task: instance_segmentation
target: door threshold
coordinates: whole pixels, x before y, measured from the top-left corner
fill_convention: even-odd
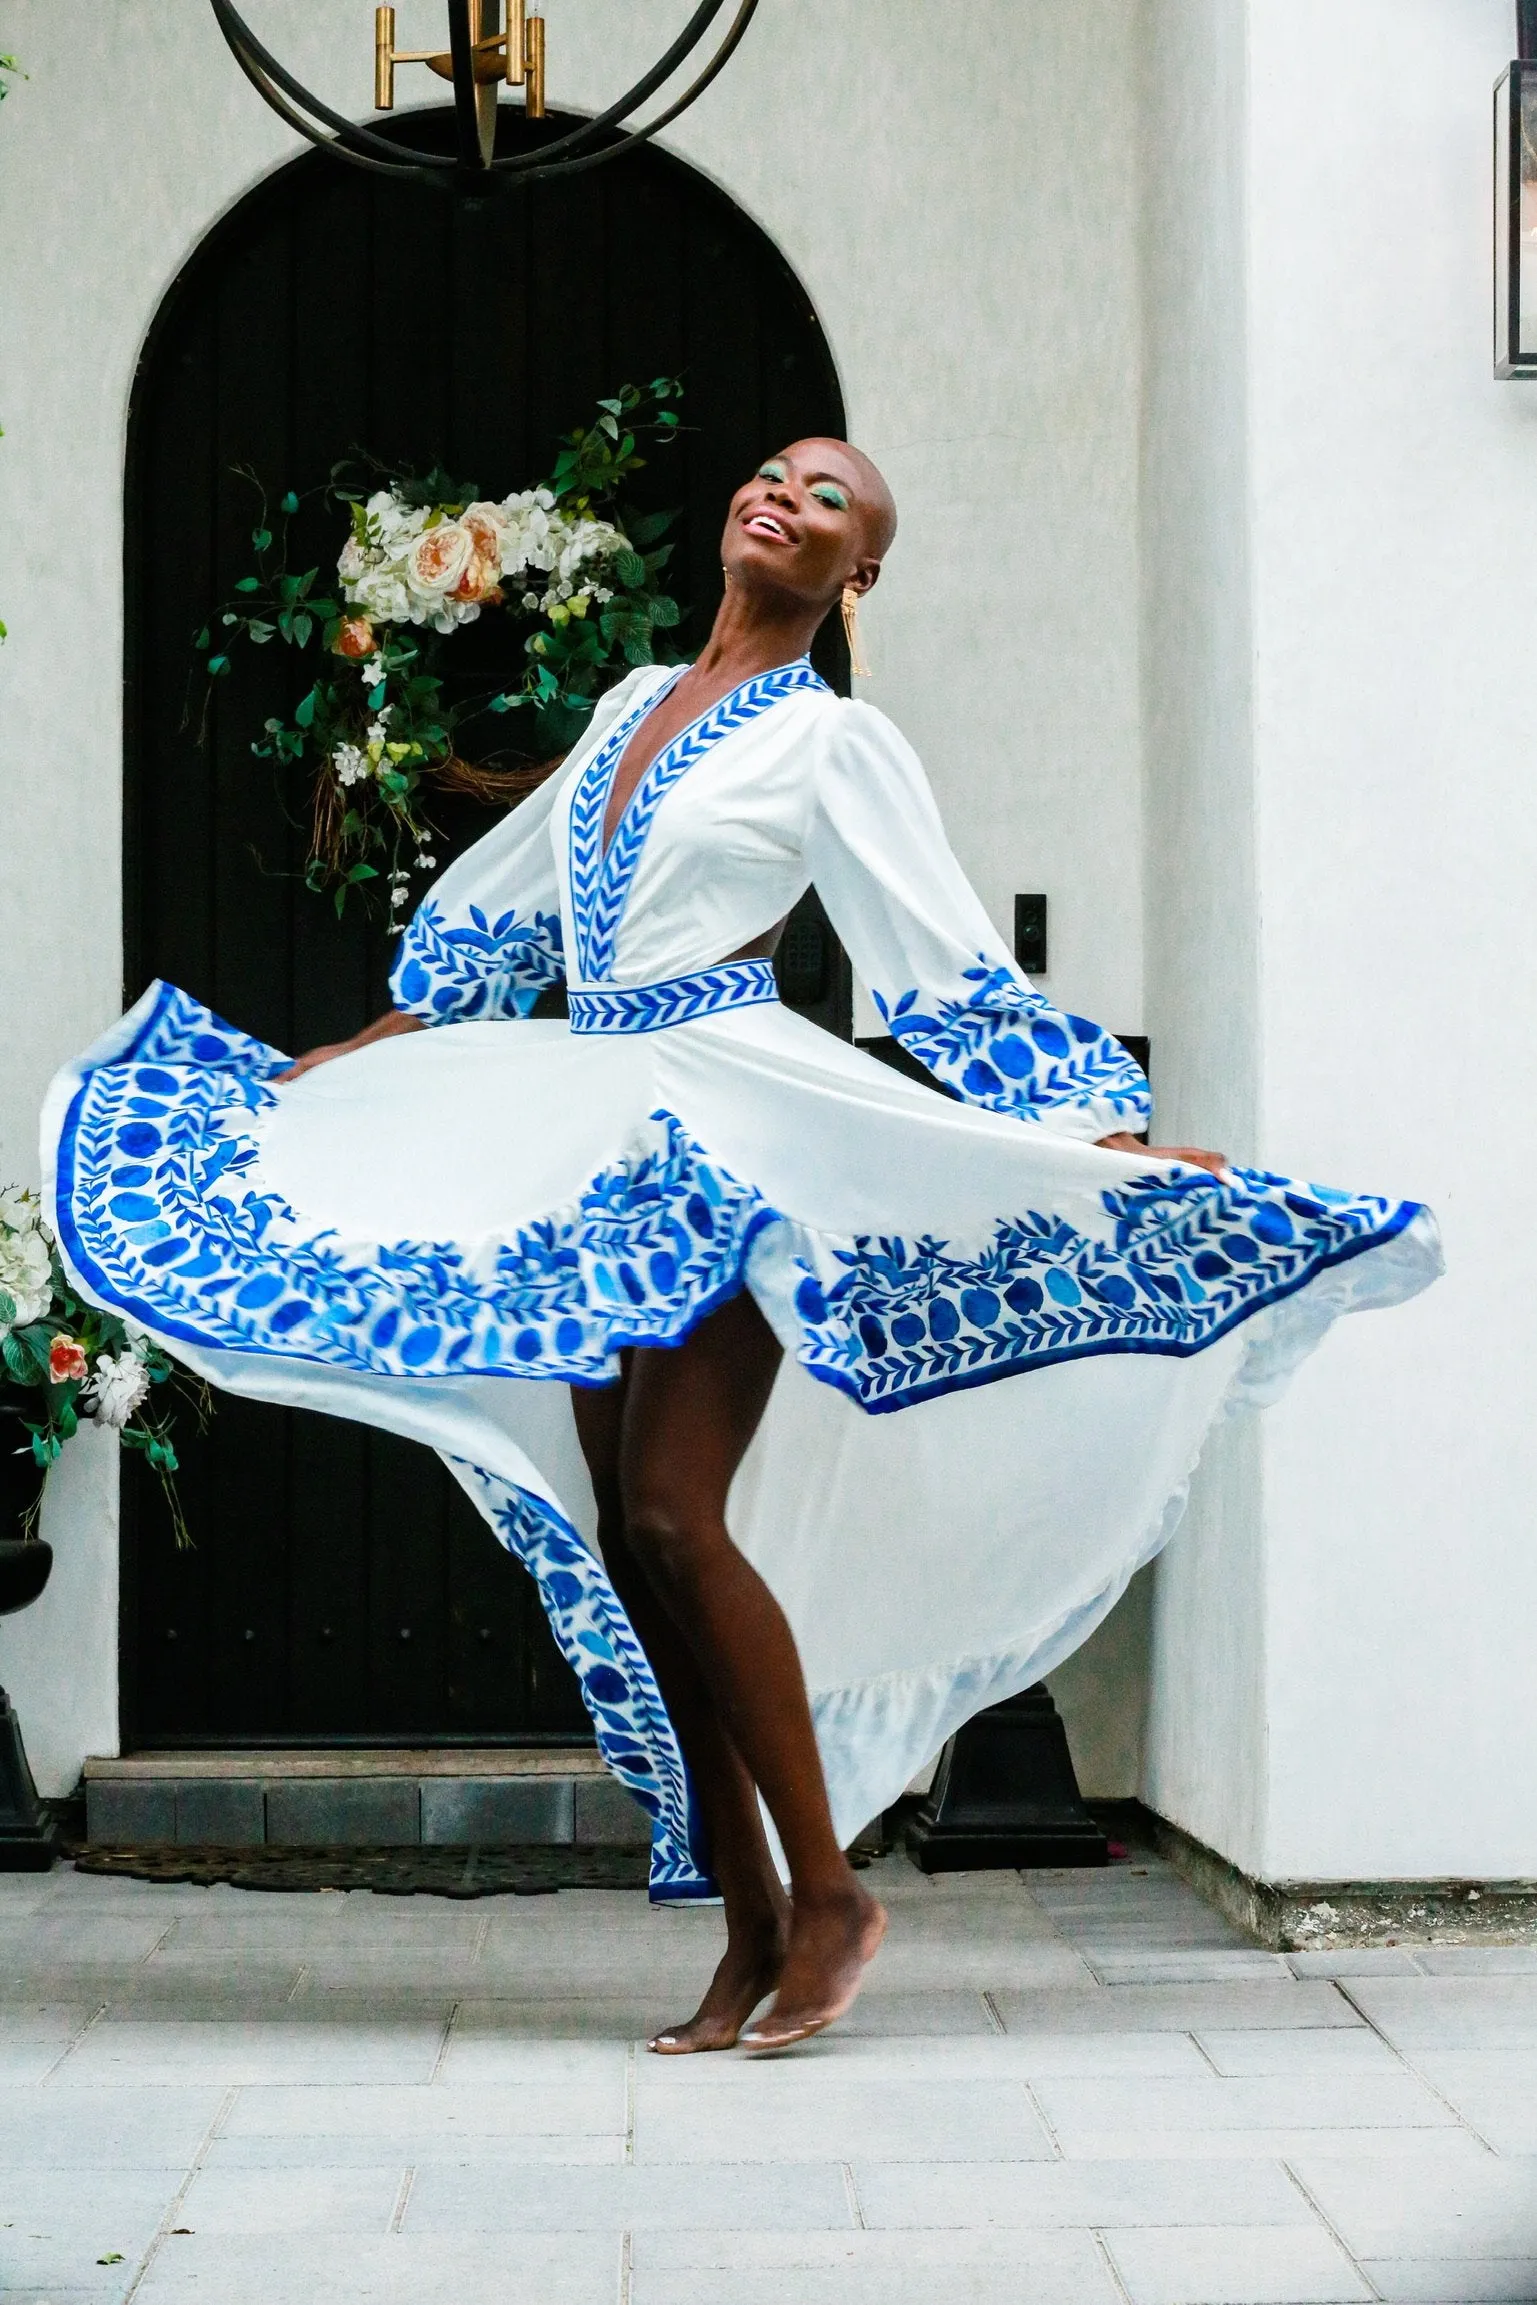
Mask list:
[[[318,1748],[143,1751],[117,1757],[88,1757],[83,1765],[86,1782],[154,1780],[262,1780],[389,1778],[460,1778],[493,1779],[603,1777],[608,1773],[595,1745],[489,1748]]]

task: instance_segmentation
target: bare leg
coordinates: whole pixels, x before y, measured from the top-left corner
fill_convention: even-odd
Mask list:
[[[708,1861],[722,1892],[728,1927],[728,1946],[696,2015],[655,2035],[649,2046],[660,2055],[732,2048],[748,2016],[779,1982],[789,1935],[790,1906],[769,1853],[756,1788],[718,1714],[691,1651],[625,1542],[619,1472],[621,1434],[633,1355],[626,1354],[627,1372],[619,1385],[602,1391],[572,1388],[576,1425],[598,1504],[600,1546],[614,1585],[650,1662],[687,1761],[709,1841]]]
[[[679,1347],[636,1353],[623,1402],[619,1462],[625,1541],[689,1651],[722,1730],[761,1792],[780,1834],[791,1875],[791,1937],[774,2009],[743,2038],[759,2049],[786,2045],[820,2029],[848,2007],[885,1930],[885,1916],[848,1867],[833,1829],[800,1661],[788,1623],[766,1584],[729,1538],[724,1515],[729,1486],[766,1406],[781,1350],[756,1306],[745,1292],[721,1307]]]

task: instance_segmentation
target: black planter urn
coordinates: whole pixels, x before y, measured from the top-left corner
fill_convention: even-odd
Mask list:
[[[11,1419],[0,1413],[0,1617],[16,1612],[36,1601],[46,1585],[54,1560],[51,1546],[37,1538],[22,1539],[20,1529],[39,1501],[45,1474],[29,1454],[17,1453],[18,1429]],[[4,1690],[0,1687],[0,1871],[48,1871],[58,1854],[58,1828],[37,1795],[16,1715]]]
[[[973,1717],[945,1747],[930,1793],[908,1828],[908,1845],[917,1865],[927,1873],[980,1869],[1102,1866],[1108,1862],[1110,1844],[1080,1795],[1063,1724],[1045,1684],[1040,1684]]]

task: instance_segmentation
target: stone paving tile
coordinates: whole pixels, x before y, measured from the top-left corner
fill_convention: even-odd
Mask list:
[[[1175,2030],[1180,2031],[1335,2027],[1363,2025],[1361,2014],[1331,1982],[1265,1978],[1244,1978],[1228,1984],[1166,1984],[1128,1985],[1082,1992],[1023,1993],[1002,1990],[992,1997],[1008,2031],[1090,2032]]]
[[[210,2170],[276,2170],[311,2167],[318,2159],[337,2169],[371,2168],[388,2159],[403,2168],[435,2163],[496,2168],[514,2165],[596,2166],[618,2164],[627,2159],[625,2132],[620,2128],[579,2133],[543,2132],[497,2136],[471,2134],[458,2136],[410,2131],[323,2139],[276,2135],[216,2139],[204,2155],[203,2166]]]
[[[1120,2294],[1095,2243],[1087,2233],[1041,2232],[976,2235],[856,2232],[823,2235],[643,2233],[634,2237],[631,2305],[1024,2305],[1123,2305]]]
[[[1455,2117],[1424,2083],[1400,2067],[1368,2072],[1320,2071],[1307,2075],[1145,2080],[1130,2088],[1120,2079],[1050,2078],[1036,2084],[1043,2109],[1070,2155],[1077,2135],[1127,2126],[1129,2115],[1146,2124],[1150,2153],[1181,2132],[1423,2129],[1439,2131],[1456,2128]]]
[[[1351,2252],[1359,2258],[1528,2259],[1537,2264],[1537,2158],[1472,2161],[1460,2154],[1443,2162],[1428,2159],[1415,2166],[1412,2185],[1405,2185],[1402,2167],[1385,2161],[1296,2157],[1296,2173]]]
[[[127,1966],[147,1958],[175,1924],[171,1914],[60,1916],[51,1913],[19,1921],[7,1918],[0,1925],[0,1971],[34,1974],[52,1969]]]
[[[635,2065],[638,2094],[730,2087],[764,2096],[821,2085],[883,2088],[895,2083],[921,2082],[946,2086],[961,2081],[1032,2080],[1050,2075],[1119,2076],[1135,2083],[1146,2076],[1201,2078],[1212,2070],[1189,2036],[1174,2033],[1087,2035],[938,2036],[920,2039],[859,2038],[834,2030],[783,2058],[757,2059],[726,2056],[665,2059],[642,2054]],[[1360,2038],[1373,2044],[1394,2071],[1402,2070],[1395,2058],[1363,2028]],[[1355,2039],[1357,2035],[1324,2035],[1324,2039]]]
[[[1537,2296],[1537,2252],[1518,2258],[1468,2259],[1375,2259],[1363,2261],[1363,2270],[1387,2305],[1530,2305]]]
[[[650,2090],[636,2100],[635,2159],[641,2165],[735,2162],[757,2164],[864,2158],[883,2161],[964,2162],[982,2158],[1008,2162],[1052,2158],[1052,2147],[1023,2082],[885,2080],[873,2089],[867,2079],[854,2079],[839,2087],[816,2076],[806,2084],[759,2091],[730,2086],[672,2091]]]
[[[1116,2162],[1016,2164],[1007,2163],[871,2165],[857,2159],[852,2167],[864,2224],[871,2229],[958,2227],[972,2230],[1195,2226],[1296,2226],[1317,2230],[1318,2220],[1280,2165],[1266,2159],[1204,2161],[1139,2159]]]
[[[43,2169],[100,2172],[105,2170],[185,2172],[224,2103],[225,2090],[214,2086],[160,2087],[131,2086],[89,2091],[71,2090],[52,2082],[0,2091],[0,2170]]]
[[[1283,1957],[1296,1977],[1349,1978],[1424,1974],[1414,1955],[1406,1949],[1385,1947],[1350,1947],[1327,1951],[1296,1951]]]
[[[121,2288],[152,2239],[181,2182],[177,2171],[94,2170],[85,2184],[78,2170],[6,2167],[0,2175],[0,2297],[17,2287],[59,2286],[113,2290]],[[123,2261],[123,2270],[98,2264],[101,2257],[116,2253]]]
[[[136,2295],[134,2305],[321,2305],[617,2305],[620,2257],[619,2238],[611,2234],[519,2235],[516,2249],[509,2252],[504,2239],[432,2235],[391,2234],[388,2238],[299,2234],[281,2237],[218,2235],[167,2238]],[[52,2295],[49,2305],[71,2305],[63,2292]]]
[[[1419,1949],[1415,1955],[1419,1968],[1428,1975],[1460,1976],[1537,1975],[1537,1946],[1458,1946],[1431,1946]]]
[[[1321,2079],[1340,2074],[1404,2074],[1405,2067],[1389,2046],[1369,2028],[1333,2029],[1229,2031],[1202,2029],[1194,2036],[1200,2050],[1220,2075],[1233,2078],[1318,2075]]]
[[[319,2153],[308,2167],[270,2171],[215,2167],[200,2168],[179,2208],[178,2222],[198,2236],[322,2232],[385,2236],[404,2192],[407,2163],[380,2157],[372,2166],[327,2166]]]
[[[1422,2049],[1537,2049],[1537,1976],[1481,1975],[1474,1977],[1445,1977],[1352,1979],[1350,1997],[1396,2047],[1410,2054]]]
[[[407,2233],[575,2233],[734,2227],[744,2230],[846,2229],[855,2223],[841,2167],[826,2162],[756,2166],[724,2166],[512,2169],[430,2166],[419,2168],[406,2205],[403,2228]]]
[[[1537,2155],[1537,2051],[1491,2049],[1479,2051],[1414,2051],[1413,2064],[1498,2153],[1512,2155]]]
[[[856,2038],[907,2039],[952,2036],[997,2037],[997,2022],[980,1991],[885,1992],[877,1985],[862,1994],[851,2013],[841,2021],[829,2037],[834,2041]]]
[[[1102,1984],[1109,1986],[1161,1983],[1223,1983],[1250,1978],[1291,1977],[1281,1956],[1260,1950],[1221,1949],[1178,1951],[1122,1951],[1104,1948],[1098,1941],[1081,1941],[1079,1950]]]
[[[905,1939],[894,1930],[875,1961],[868,1990],[888,1995],[903,1990],[1085,1989],[1094,1985],[1094,1971],[1079,1951],[1061,1942],[1012,1942],[1000,1932],[995,1938],[961,1937],[952,1944],[939,1932],[931,1939]]]
[[[613,2071],[581,2081],[547,2072],[513,2086],[375,2084],[364,2088],[329,2085],[244,2087],[220,2129],[221,2138],[309,2139],[315,2142],[315,2158],[324,2160],[329,2140],[381,2137],[450,2144],[457,2138],[492,2138],[539,2134],[576,2136],[607,2131],[622,2133],[626,2124],[626,2069],[621,2060]]]
[[[1371,2298],[1371,2291],[1327,2233],[1283,2227],[1111,2230],[1104,2238],[1132,2305],[1338,2305]]]
[[[43,2079],[100,2007],[97,2000],[63,2004],[25,2004],[0,2007],[0,2089]]]
[[[334,2025],[275,2021],[194,2022],[105,2019],[89,2031],[59,2067],[52,2086],[71,2090],[134,2083],[144,2087],[214,2081],[226,2086],[260,2082],[322,2080],[364,2082],[428,2080],[441,2047],[442,2028],[429,2024]]]

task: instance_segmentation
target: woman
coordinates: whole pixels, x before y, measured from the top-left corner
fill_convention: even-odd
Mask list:
[[[445,873],[404,933],[389,1013],[352,1041],[288,1062],[161,986],[55,1087],[45,1128],[60,1242],[76,1281],[229,1388],[368,1419],[434,1443],[536,1577],[611,1764],[654,1814],[654,1894],[723,1894],[729,1945],[697,2014],[651,2042],[659,2053],[788,2046],[846,2011],[885,1926],[840,1851],[966,1716],[1034,1681],[1079,1643],[1172,1528],[1205,1430],[1227,1405],[1266,1397],[1339,1311],[1403,1299],[1440,1269],[1429,1212],[1228,1169],[1220,1155],[1140,1144],[1149,1099],[1141,1071],[1099,1027],[1055,1012],[1022,980],[949,851],[918,762],[879,713],[832,697],[806,655],[831,607],[872,587],[896,527],[891,495],[870,461],[843,441],[812,439],[771,458],[733,500],[722,541],[726,593],[707,647],[692,667],[641,669],[608,696],[566,767]],[[812,880],[897,1039],[956,1094],[944,1102],[778,1008],[769,958],[787,912]],[[595,1554],[558,1501],[554,1379],[568,1383],[597,1512]],[[514,1021],[564,976],[570,1023]]]

